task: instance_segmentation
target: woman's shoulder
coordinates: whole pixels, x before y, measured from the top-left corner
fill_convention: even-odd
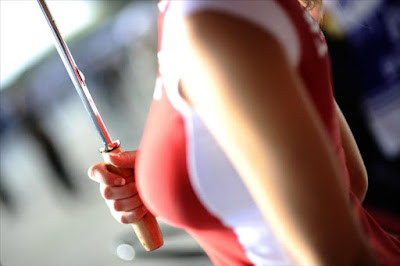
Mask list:
[[[179,17],[183,18],[193,15],[197,13],[210,11],[217,12],[243,19],[244,23],[250,23],[261,28],[276,38],[279,43],[283,46],[288,56],[290,61],[293,65],[297,65],[300,55],[300,47],[298,34],[292,18],[291,9],[288,9],[285,0],[251,1],[235,0],[195,0],[191,1],[166,1],[164,6],[168,6],[168,12],[175,18]]]

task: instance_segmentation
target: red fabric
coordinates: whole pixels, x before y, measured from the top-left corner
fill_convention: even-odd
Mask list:
[[[185,126],[182,116],[173,108],[166,95],[165,88],[161,88],[162,95],[161,99],[153,102],[151,106],[141,143],[136,163],[137,179],[137,188],[143,201],[150,211],[170,224],[184,229],[195,238],[205,251],[215,265],[251,265],[242,248],[239,244],[234,233],[206,210],[195,195],[189,180],[186,161],[186,145]],[[164,17],[170,3],[168,2],[164,12],[160,12],[158,23],[159,45],[159,53],[161,49],[162,29]],[[160,70],[157,78],[161,78]]]
[[[189,180],[186,162],[185,126],[182,118],[171,105],[165,95],[164,89],[162,100],[153,102],[143,137],[139,154],[137,158],[137,187],[142,199],[151,212],[162,218],[170,224],[187,230],[199,243],[203,248],[215,265],[251,265],[238,242],[234,233],[206,210],[196,197]]]
[[[391,266],[395,266],[400,265],[400,238],[393,237],[383,230],[376,220],[363,208],[357,198],[353,194],[353,201],[359,218],[365,231],[371,245],[374,250],[377,257],[380,265]]]
[[[396,238],[400,238],[400,214],[379,209],[372,207],[366,206],[365,208],[368,212],[378,223],[384,230],[396,236],[399,236]]]
[[[136,164],[138,190],[146,206],[155,214],[171,224],[184,229],[195,238],[207,253],[215,265],[247,265],[251,264],[233,232],[207,211],[196,196],[190,183],[187,166],[185,124],[182,115],[175,110],[169,101],[163,87],[161,100],[153,101],[150,111],[140,147]],[[310,25],[303,19],[304,11],[296,0],[277,0],[293,20],[301,41],[301,60],[297,70],[328,133],[342,167],[347,184],[348,176],[343,151],[341,147],[339,127],[334,108],[333,95],[330,80],[330,69],[328,56],[319,57],[316,46],[316,42],[324,41],[322,34],[310,32]],[[399,242],[389,237],[356,200],[356,208],[367,235],[382,265],[400,265]],[[164,12],[161,12],[159,18],[159,41],[161,38]]]

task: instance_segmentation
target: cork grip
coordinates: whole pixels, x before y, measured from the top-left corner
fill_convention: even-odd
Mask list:
[[[132,226],[140,242],[146,251],[151,251],[157,249],[163,245],[163,237],[160,229],[156,219],[149,211],[142,219],[137,222],[132,224]],[[124,173],[123,169],[118,169],[114,167],[109,166],[108,169],[113,172],[124,177],[131,175],[131,171],[129,171],[129,174]],[[119,147],[111,151],[113,153],[121,153],[123,148]],[[104,158],[104,152],[103,155]]]

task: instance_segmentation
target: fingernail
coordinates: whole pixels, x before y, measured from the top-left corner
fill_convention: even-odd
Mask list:
[[[114,182],[115,185],[120,186],[125,185],[125,179],[121,178],[117,178]]]

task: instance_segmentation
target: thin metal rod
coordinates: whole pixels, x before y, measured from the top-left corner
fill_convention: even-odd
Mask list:
[[[72,56],[58,29],[54,20],[44,0],[37,0],[44,14],[52,32],[54,37],[55,43],[57,50],[78,93],[101,138],[103,143],[106,150],[110,149],[108,148],[113,142],[100,115],[98,110],[86,85],[82,72],[78,69]]]

